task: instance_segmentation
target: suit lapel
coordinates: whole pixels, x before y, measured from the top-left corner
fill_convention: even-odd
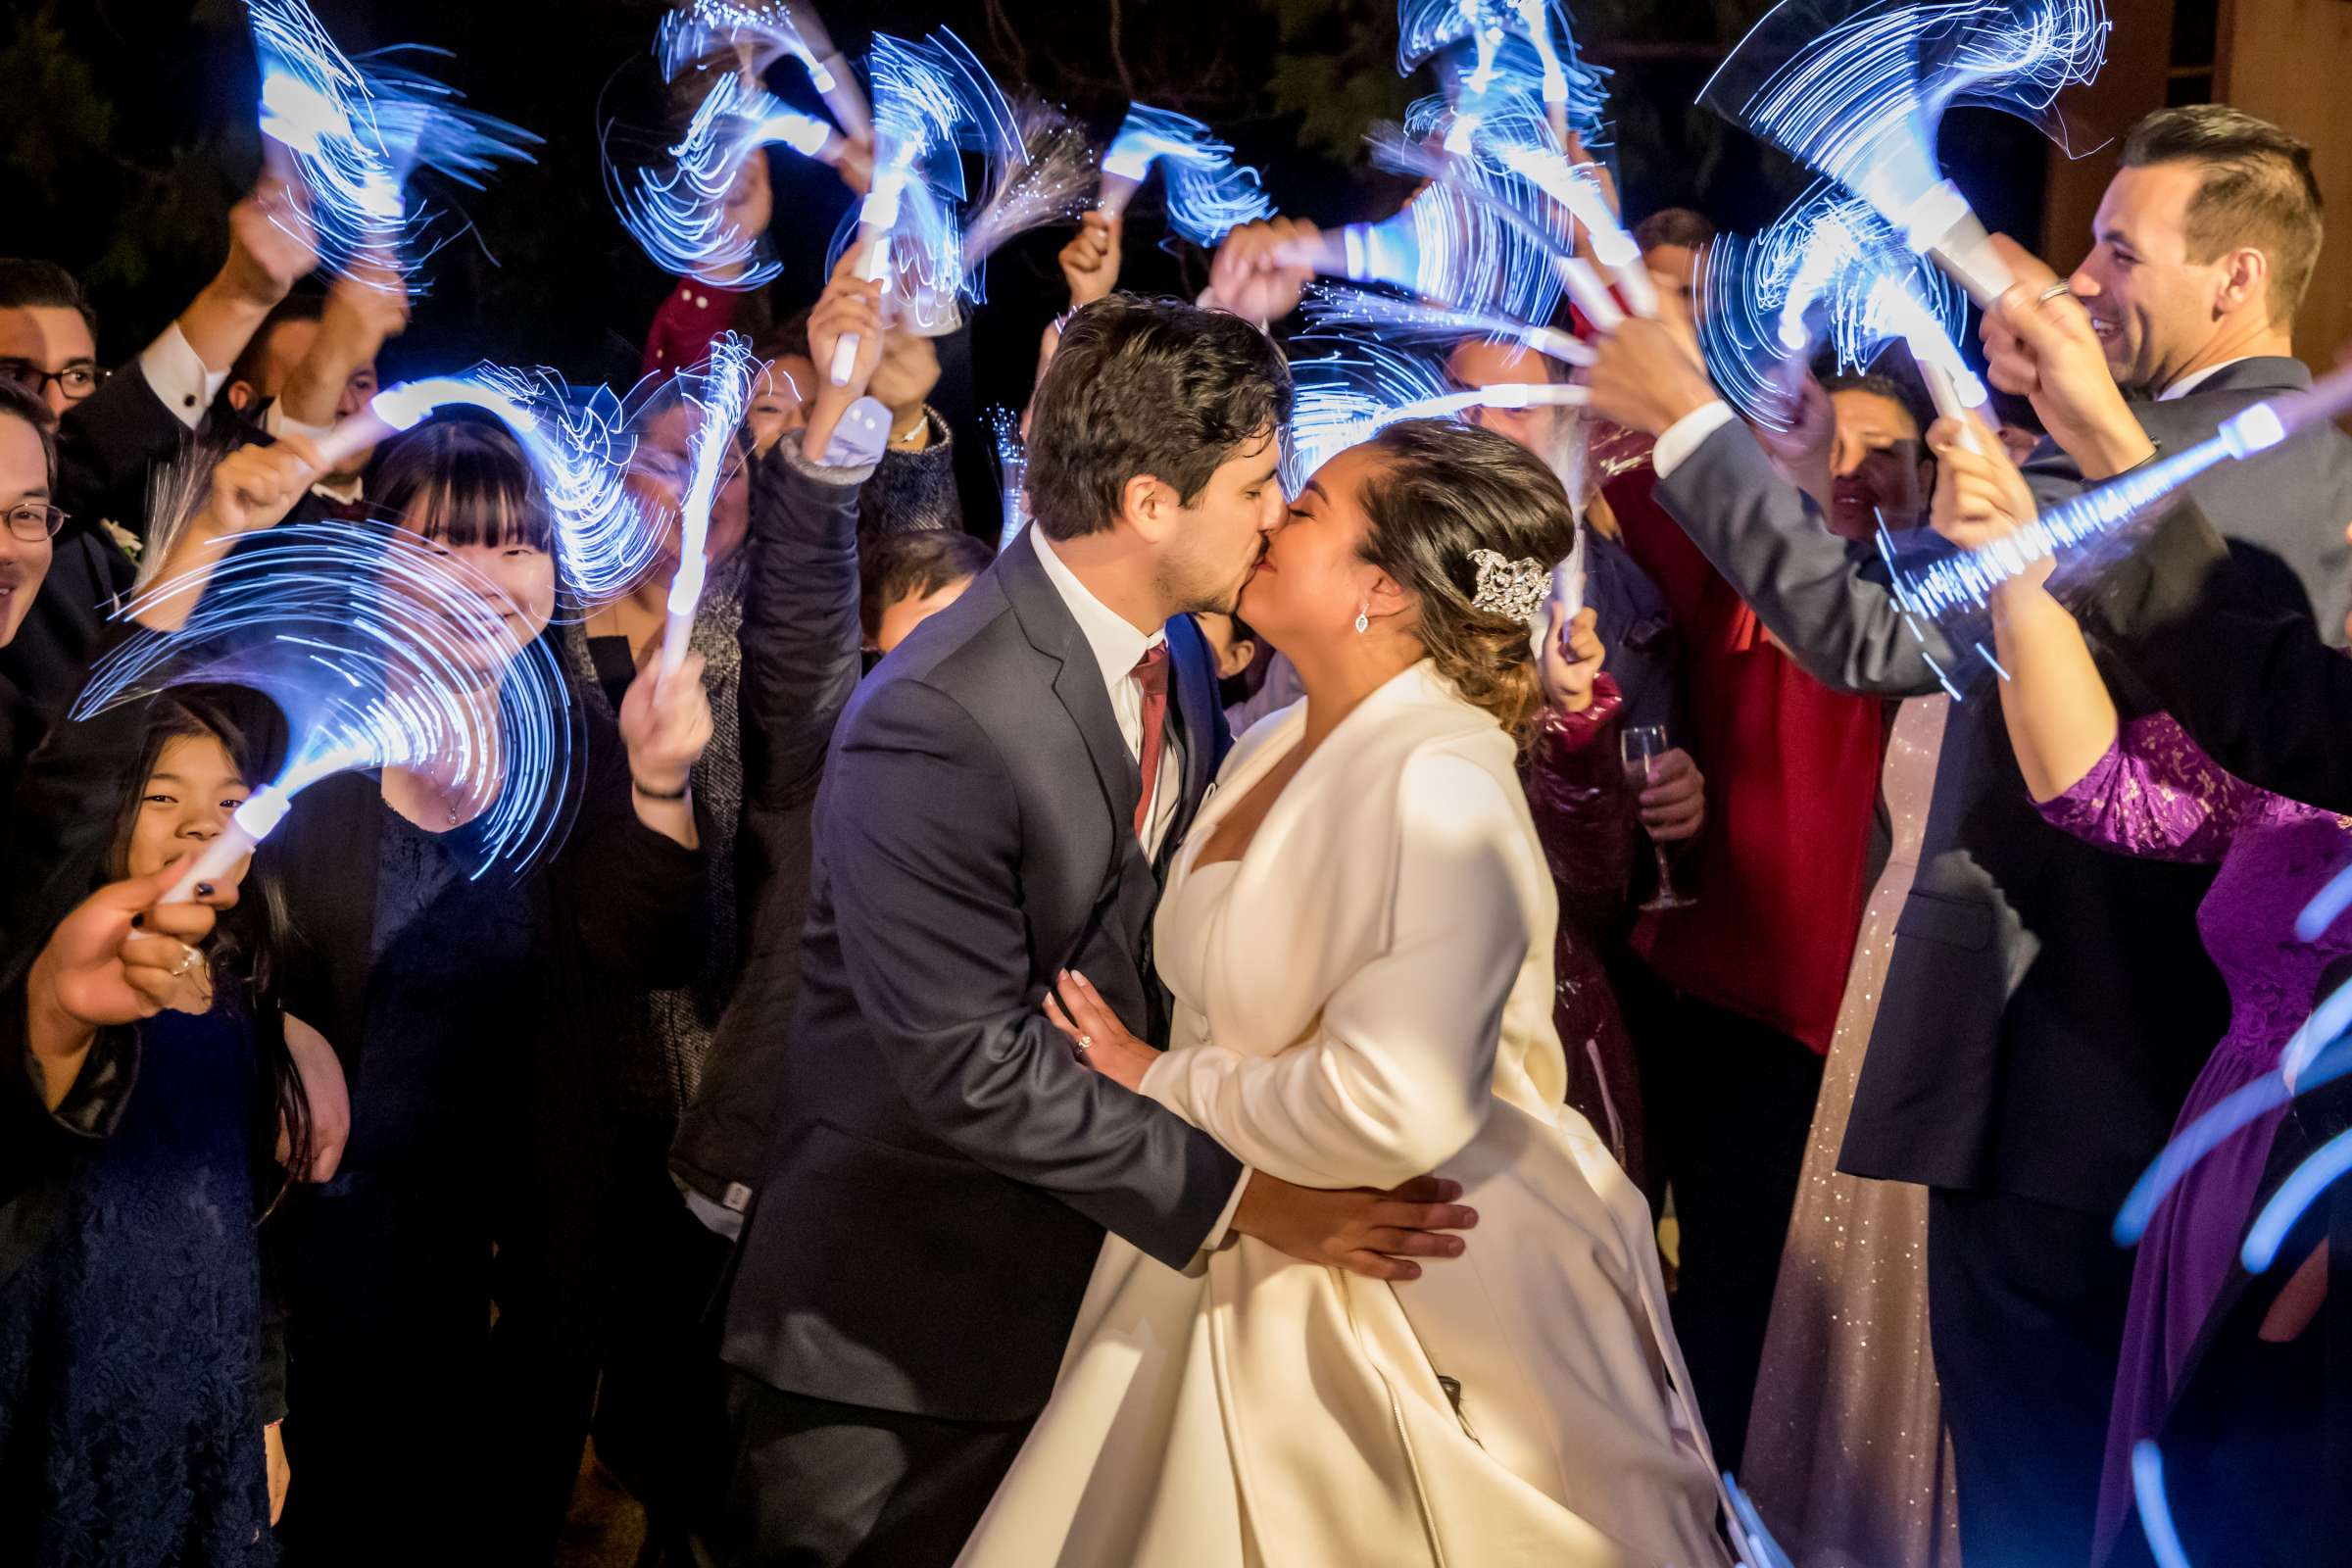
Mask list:
[[[1140,772],[1128,755],[1097,659],[1024,532],[1003,550],[993,569],[1031,645],[1059,664],[1052,686],[1078,729],[1115,823],[1130,830],[1140,795]]]

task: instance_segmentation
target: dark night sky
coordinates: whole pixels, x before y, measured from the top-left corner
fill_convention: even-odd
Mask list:
[[[314,0],[318,14],[350,52],[407,41],[447,48],[452,58],[417,62],[473,102],[547,138],[536,167],[502,170],[493,187],[465,203],[479,231],[443,252],[409,334],[386,358],[391,374],[483,357],[554,365],[577,381],[629,381],[651,311],[667,286],[612,217],[599,170],[600,116],[644,123],[653,76],[646,49],[663,0]],[[54,58],[28,79],[20,33],[14,78],[0,65],[0,94],[43,103],[45,114],[0,130],[0,200],[34,219],[9,248],[58,259],[89,279],[110,357],[132,353],[218,265],[226,204],[255,169],[254,74],[239,0],[8,0],[0,15],[49,16],[63,32],[63,66],[83,69],[115,118],[100,133]],[[1281,207],[1328,221],[1385,215],[1397,195],[1301,143],[1298,117],[1276,117],[1268,89],[1278,31],[1256,0],[1123,0],[1126,57],[1141,94],[1207,118],[1259,167]],[[1615,91],[1630,214],[1694,201],[1734,227],[1766,223],[1801,181],[1735,135],[1714,161],[1695,156],[1690,101],[1710,66],[1704,50],[1672,39],[1712,35],[1702,0],[1618,0],[1618,11],[1653,39],[1618,59]],[[874,26],[908,33],[951,24],[1012,85],[1015,52],[1039,89],[1107,128],[1127,97],[1103,38],[1108,0],[994,0],[1012,29],[990,31],[990,0],[819,0],[838,44],[855,55]],[[1027,235],[994,259],[972,344],[979,403],[1018,402],[1026,392],[1040,325],[1063,301],[1053,260],[1061,232]],[[1954,116],[1943,150],[1993,224],[2034,232],[2041,158],[2034,132],[2011,121]],[[851,198],[828,171],[788,158],[777,165],[777,246],[788,267],[774,293],[779,316],[814,296],[825,242]],[[1139,203],[1126,249],[1126,285],[1174,291],[1198,286],[1202,259],[1162,255],[1149,203]],[[1394,14],[1367,0],[1329,0],[1373,53],[1394,47]],[[1327,19],[1312,41],[1344,47],[1346,25]],[[788,95],[806,87],[781,69],[770,79]],[[1314,14],[1316,0],[1282,0],[1292,14]],[[1580,21],[1588,46],[1608,41]]]
[[[650,0],[316,0],[316,11],[350,52],[409,40],[448,49],[453,58],[418,63],[465,93],[472,104],[545,136],[536,168],[502,170],[490,190],[465,200],[480,241],[461,240],[433,264],[434,282],[399,354],[438,362],[457,352],[550,362],[578,379],[631,374],[647,318],[665,282],[621,231],[608,205],[598,164],[598,117],[644,122],[652,74],[646,48],[663,5]],[[181,183],[188,206],[220,210],[254,169],[253,70],[236,4],[224,0],[69,0],[53,9],[117,115],[108,150],[149,168],[166,168],[174,148],[196,148]],[[107,316],[107,351],[127,354],[208,274],[218,256],[219,230],[209,244],[196,240],[139,257],[147,275],[130,280],[102,266],[91,283]],[[830,172],[787,158],[777,163],[778,248],[789,269],[776,293],[780,312],[806,302],[819,284],[822,244],[851,199]],[[44,252],[88,274],[112,232],[149,211],[101,168],[43,203]],[[986,55],[992,53],[979,0],[856,5],[826,4],[838,43],[855,54],[871,26],[913,32],[945,22]],[[1338,170],[1319,160],[1285,159],[1282,126],[1247,119],[1225,126],[1293,205],[1316,211],[1326,190],[1353,199]],[[1024,311],[1021,338],[1033,349],[1058,236],[1037,233],[999,256],[990,272],[995,314]],[[1028,43],[1043,86],[1079,112],[1115,120],[1120,102],[1108,93],[1090,103],[1067,87],[1110,83],[1107,68],[1056,48],[1042,23]],[[1254,87],[1237,57],[1271,47],[1271,29],[1246,0],[1224,0],[1236,37],[1224,73],[1238,88]],[[1142,232],[1130,246],[1129,282],[1176,287],[1181,275]],[[1064,19],[1086,5],[1007,2],[1010,14]],[[788,93],[799,87],[782,69],[771,76]]]

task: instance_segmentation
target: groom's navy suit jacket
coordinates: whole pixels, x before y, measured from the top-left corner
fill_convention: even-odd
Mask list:
[[[956,604],[918,627],[865,681],[843,719],[817,804],[802,987],[778,1097],[780,1127],[744,1238],[726,1307],[722,1358],[779,1390],[856,1405],[956,1420],[1002,1421],[1032,1416],[1046,1401],[1105,1229],[1174,1268],[1190,1262],[1241,1180],[1238,1161],[1180,1118],[1081,1065],[1039,1009],[1057,969],[1081,970],[1132,1030],[1164,1046],[1168,1004],[1151,968],[1151,928],[1165,861],[1183,837],[1230,742],[1205,643],[1186,615],[1170,621],[1170,720],[1184,747],[1183,798],[1153,864],[1131,829],[1141,787],[1094,653],[1027,540],[1015,540]]]

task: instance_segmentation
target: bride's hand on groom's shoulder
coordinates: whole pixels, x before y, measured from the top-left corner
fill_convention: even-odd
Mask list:
[[[1083,975],[1066,969],[1056,976],[1057,995],[1050,991],[1044,1003],[1047,1019],[1071,1041],[1080,1062],[1133,1091],[1141,1094],[1144,1076],[1160,1054],[1129,1032]]]

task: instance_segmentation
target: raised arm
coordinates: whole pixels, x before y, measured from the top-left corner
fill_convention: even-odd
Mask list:
[[[2070,611],[2044,589],[2050,567],[2045,564],[1997,587],[1990,600],[1996,658],[2007,677],[1996,682],[2006,726],[2027,786],[2045,818],[2080,839],[2142,858],[2194,861],[2217,861],[2259,794],[2213,763],[2170,717],[2158,712],[2124,726],[2082,632]],[[2024,477],[1981,421],[1966,439],[1959,421],[1944,419],[1931,428],[1930,442],[1939,457],[1934,522],[1947,536],[1972,546],[2005,534],[2035,516],[2034,501]]]
[[[896,329],[882,337],[883,353],[872,378],[871,395],[890,411],[890,441],[860,499],[860,528],[865,536],[929,529],[961,530],[962,514],[955,476],[956,455],[950,426],[926,402],[941,377],[940,358],[931,340]]]
[[[1242,224],[1225,235],[1212,259],[1209,287],[1200,304],[1241,316],[1263,328],[1289,316],[1297,309],[1305,286],[1315,276],[1312,268],[1286,260],[1289,255],[1312,246],[1320,237],[1316,225],[1304,220],[1280,217]]]
[[[1949,651],[1934,627],[1916,628],[1902,616],[1884,575],[1870,558],[1832,533],[1709,383],[1687,323],[1669,297],[1658,319],[1630,318],[1597,345],[1598,361],[1590,370],[1591,408],[1605,418],[1656,436],[1657,497],[1708,561],[1810,675],[1838,690],[1897,696],[1933,693],[1940,684],[1929,658],[1949,665]]]
[[[2184,493],[2132,555],[2110,571],[2082,605],[2082,615],[2101,646],[2144,683],[2210,762],[2243,784],[2331,810],[2352,810],[2352,662],[2325,643],[2310,616],[2285,609],[2247,576],[2191,495]],[[2115,393],[2101,351],[2080,306],[2060,295],[2044,299],[2049,272],[2021,252],[2011,254],[2021,279],[1987,318],[1984,334],[1994,383],[2032,395],[2044,420],[2094,476],[2111,473],[2145,460],[2153,450],[2141,426]],[[2004,530],[1998,518],[1988,530],[1958,530],[1955,542],[1974,547]]]
[[[2154,450],[2115,381],[2084,307],[2063,290],[2053,270],[2003,234],[1992,241],[2017,281],[1979,322],[1990,382],[2003,391],[2028,398],[2056,451],[2039,454],[2026,466],[2026,478],[2038,503],[2046,507],[2082,488],[2083,481],[2108,478],[2145,460]]]
[[[230,247],[220,271],[177,318],[176,328],[212,376],[224,376],[270,312],[318,264],[306,190],[276,171],[267,170],[250,194],[230,211]]]
[[[132,365],[68,413],[60,427],[60,505],[93,522],[105,514],[126,523],[143,514],[148,468],[172,456],[202,419],[235,361],[270,311],[318,264],[303,192],[268,173],[229,213],[230,247],[220,271]]]
[[[652,701],[653,669],[641,672],[624,701],[623,727],[633,719],[640,727],[634,741],[608,720],[585,718],[577,791],[580,811],[553,865],[571,891],[569,904],[587,951],[598,963],[635,984],[652,988],[688,985],[701,970],[710,920],[705,807],[683,791],[700,743],[681,744],[680,721],[708,736],[708,701],[700,697],[700,658],[691,654],[671,681],[695,689],[668,697],[658,713]],[[642,787],[682,793],[672,801],[647,801]]]
[[[397,271],[385,267],[359,268],[330,286],[311,347],[289,372],[269,416],[272,434],[289,429],[317,436],[324,434],[344,413],[355,375],[373,367],[385,343],[405,331],[410,314],[407,290]]]
[[[835,725],[859,681],[861,659],[858,530],[860,488],[875,470],[872,463],[831,467],[826,461],[842,416],[866,391],[883,352],[877,284],[857,277],[853,261],[846,259],[809,316],[808,334],[815,363],[827,366],[842,334],[857,332],[860,346],[849,382],[839,387],[820,377],[807,426],[755,459],[751,476],[751,564],[744,600],[742,704],[747,800],[755,840],[771,863],[787,847],[769,842],[768,825],[813,797]],[[798,821],[777,830],[805,834]]]
[[[1911,622],[1900,611],[1880,561],[1832,533],[1795,488],[1780,476],[1750,431],[1728,416],[1690,450],[1687,460],[1659,468],[1659,498],[1692,541],[1807,673],[1835,690],[1896,697],[1930,694],[1941,688],[1936,665],[1951,665],[1956,659],[1936,626]]]
[[[743,629],[742,709],[747,800],[756,810],[784,811],[812,798],[835,724],[856,689],[860,674],[859,569],[857,532],[858,492],[871,467],[827,467],[810,462],[789,441],[755,460],[751,481],[751,551]]]
[[[1096,209],[1082,215],[1079,230],[1056,256],[1069,292],[1069,313],[1106,296],[1117,284],[1122,253],[1123,218]],[[1049,322],[1043,332],[1032,387],[1041,382],[1060,340],[1060,318]]]
[[[287,433],[269,445],[247,444],[231,448],[214,467],[204,501],[193,516],[149,543],[162,554],[144,580],[152,588],[177,584],[175,591],[149,598],[133,617],[139,625],[154,631],[172,631],[182,625],[201,600],[213,569],[247,538],[282,522],[301,502],[321,466],[316,448],[304,437]]]
[[[1515,858],[1522,854],[1503,785],[1472,760],[1439,754],[1410,760],[1399,786],[1400,830],[1392,935],[1384,951],[1346,980],[1326,1003],[1313,1040],[1268,1055],[1211,1043],[1170,1053],[1144,1074],[1143,1090],[1254,1167],[1303,1187],[1391,1187],[1443,1166],[1475,1137],[1492,1107],[1492,1078],[1503,1009],[1532,941]]]

